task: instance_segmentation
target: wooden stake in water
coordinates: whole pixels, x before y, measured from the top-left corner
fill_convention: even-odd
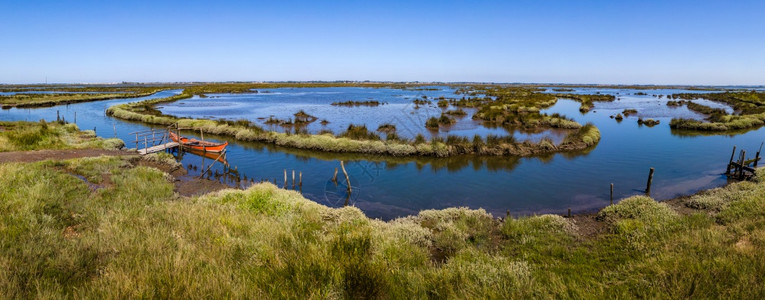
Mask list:
[[[610,185],[610,204],[613,205],[613,197],[614,189],[614,185],[612,182]]]
[[[300,171],[299,174],[299,186],[302,187],[302,171]]]
[[[335,183],[337,183],[338,168],[335,168],[334,174],[332,180]]]
[[[650,168],[649,175],[647,183],[646,194],[648,196],[650,196],[652,181],[652,180],[654,173],[654,168]]]
[[[744,150],[742,150],[741,159],[739,165],[739,171],[737,175],[740,180],[743,176],[744,172],[744,166],[746,159],[746,151]]]
[[[294,190],[295,184],[295,170],[292,170],[292,186]]]
[[[288,170],[284,169],[284,188],[287,188],[287,171]]]
[[[75,110],[74,115],[74,122],[76,125],[77,121],[77,113]]]
[[[341,168],[346,178],[346,184],[349,197],[352,192],[352,190],[349,176],[344,166],[344,162],[342,160],[341,163]]]
[[[732,165],[736,150],[736,146],[734,145],[732,154],[731,155],[729,162],[726,169],[726,173],[725,174],[729,176],[730,174],[731,169],[731,165]]]

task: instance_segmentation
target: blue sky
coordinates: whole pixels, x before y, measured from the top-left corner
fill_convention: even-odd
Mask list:
[[[649,84],[765,84],[765,1],[366,1],[144,1],[26,1],[2,0],[0,9],[0,83],[66,82],[174,81],[327,80],[447,81]]]

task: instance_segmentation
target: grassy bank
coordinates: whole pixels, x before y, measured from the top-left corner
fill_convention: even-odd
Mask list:
[[[765,296],[761,276],[765,271],[765,183],[742,182],[677,201],[672,207],[645,197],[631,197],[600,211],[596,217],[567,219],[552,214],[499,221],[483,211],[460,208],[421,211],[418,215],[386,222],[369,219],[355,207],[332,209],[307,200],[296,192],[281,190],[270,184],[261,184],[244,191],[230,190],[187,199],[173,193],[172,177],[153,168],[127,167],[124,158],[106,157],[28,164],[0,164],[0,290],[0,294],[10,298],[344,298],[720,298],[757,299]],[[601,228],[600,233],[587,233],[592,226]]]
[[[40,107],[69,104],[84,102],[126,98],[131,98],[148,96],[162,90],[157,88],[134,88],[127,92],[122,92],[118,93],[109,91],[109,93],[50,93],[28,94],[19,94],[7,96],[0,96],[0,105],[4,108],[17,107],[21,108],[30,107]]]
[[[95,133],[91,130],[81,131],[75,124],[47,123],[45,121],[35,122],[4,122],[0,121],[0,152],[15,151],[44,150],[42,149],[118,149],[125,145],[120,139],[104,139],[97,137]]]
[[[565,128],[577,128],[560,144],[556,145],[547,139],[538,143],[520,142],[510,139],[491,137],[484,138],[476,137],[471,140],[466,138],[452,137],[445,139],[437,138],[430,141],[419,139],[412,141],[397,138],[385,140],[370,138],[371,134],[364,134],[365,138],[361,139],[350,138],[347,136],[363,136],[359,134],[350,135],[341,133],[338,137],[330,133],[313,135],[300,133],[296,134],[267,131],[248,122],[238,122],[180,118],[164,115],[152,107],[155,105],[192,97],[194,89],[189,89],[178,95],[170,97],[111,106],[107,111],[108,115],[122,119],[166,126],[177,124],[181,127],[218,135],[229,136],[242,141],[255,141],[272,143],[280,146],[328,152],[357,153],[397,156],[431,156],[442,157],[467,154],[500,156],[504,155],[527,156],[540,154],[583,150],[598,143],[600,139],[600,134],[597,128],[591,125],[584,126],[572,121],[565,120],[556,115],[550,116],[536,114],[548,124],[558,124]]]

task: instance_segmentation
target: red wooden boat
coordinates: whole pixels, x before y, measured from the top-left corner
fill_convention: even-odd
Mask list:
[[[221,152],[225,149],[229,142],[220,143],[216,143],[202,140],[192,139],[180,136],[171,131],[170,130],[169,135],[171,140],[178,143],[183,147],[201,151],[206,152]]]

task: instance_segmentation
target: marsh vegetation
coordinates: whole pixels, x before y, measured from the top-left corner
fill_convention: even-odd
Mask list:
[[[105,157],[70,160],[0,164],[0,200],[3,216],[0,221],[0,293],[11,298],[66,297],[80,298],[231,297],[299,298],[304,297],[348,298],[483,298],[578,297],[671,298],[694,297],[757,299],[765,296],[760,276],[765,268],[765,229],[765,183],[743,182],[664,204],[643,196],[627,198],[591,216],[564,217],[548,215],[498,219],[483,211],[460,208],[421,211],[416,215],[385,222],[368,218],[356,207],[328,208],[270,184],[258,184],[246,190],[227,190],[196,197],[183,197],[173,193],[173,177],[155,168],[135,165],[125,158]]]
[[[684,102],[689,109],[708,115],[706,122],[696,120],[677,118],[672,120],[670,124],[671,128],[676,129],[710,131],[726,131],[737,130],[760,127],[765,124],[765,93],[753,91],[745,92],[733,92],[715,93],[695,94],[685,93],[672,95],[672,99],[684,99],[677,102],[681,106]],[[735,110],[734,114],[729,114],[723,110],[709,107],[692,102],[693,99],[705,99],[730,105]]]
[[[104,139],[97,137],[93,130],[80,131],[77,125],[60,122],[49,123],[44,121],[36,122],[6,122],[0,121],[0,152],[15,151],[24,151],[48,149],[86,149],[90,148],[107,149],[119,149],[125,145],[120,139]]]
[[[418,155],[439,157],[463,154],[494,155],[532,155],[540,153],[581,150],[596,144],[599,139],[599,134],[592,134],[598,129],[593,126],[583,129],[581,125],[558,114],[547,115],[539,113],[540,108],[548,107],[554,104],[557,98],[552,95],[547,95],[526,88],[494,87],[486,87],[479,90],[462,90],[471,95],[487,94],[482,98],[477,98],[471,102],[476,105],[477,111],[472,118],[489,124],[513,127],[542,129],[553,128],[572,129],[571,136],[588,135],[592,138],[586,142],[571,138],[557,145],[546,139],[536,143],[524,141],[511,144],[474,146],[450,136],[432,137],[430,143],[417,143],[392,134],[384,140],[375,133],[368,131],[365,124],[350,124],[346,130],[335,135],[323,128],[319,134],[309,134],[302,130],[282,132],[269,131],[251,124],[244,126],[220,121],[182,118],[156,113],[154,105],[192,97],[201,88],[188,88],[180,95],[160,99],[156,99],[110,107],[107,111],[109,115],[128,120],[135,120],[158,125],[170,125],[178,123],[182,127],[216,134],[232,136],[240,140],[270,142],[283,146],[323,151],[342,152],[357,152],[398,156]],[[456,110],[445,110],[440,117],[428,119],[424,125],[429,129],[436,129],[452,125],[457,121],[451,116],[464,116],[468,113],[459,106]],[[271,117],[264,123],[298,128],[319,119],[303,111],[294,115],[294,119],[282,120]],[[412,100],[416,105],[433,103],[426,95]],[[439,101],[447,106],[460,101],[438,97]]]
[[[385,104],[378,101],[373,100],[370,100],[366,101],[353,101],[335,102],[331,103],[331,105],[336,106],[346,106],[350,107],[363,106],[368,106],[373,107]]]

